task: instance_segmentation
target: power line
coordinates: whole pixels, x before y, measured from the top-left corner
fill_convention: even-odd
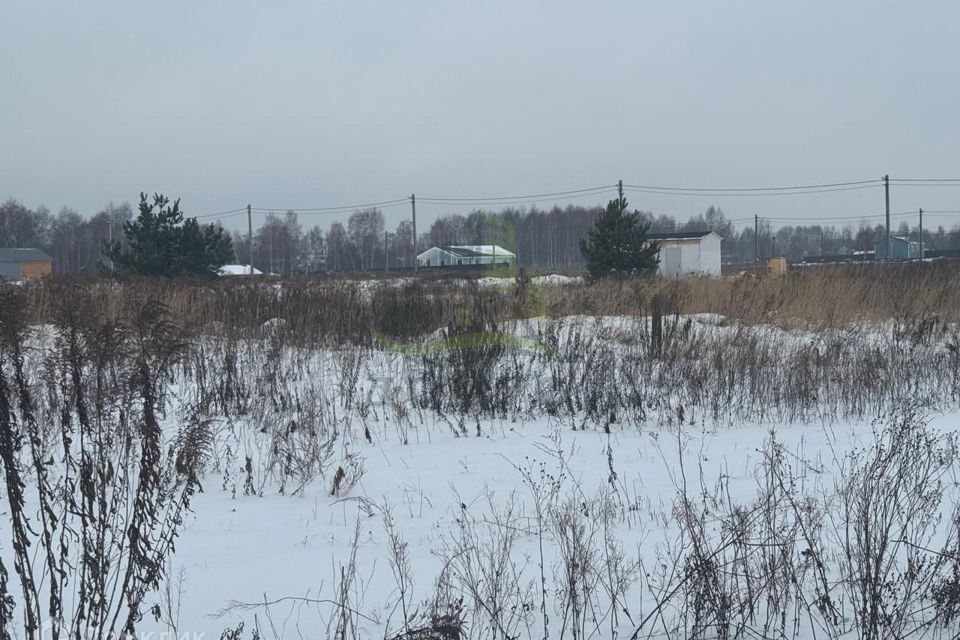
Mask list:
[[[534,205],[562,201],[567,201],[571,200],[571,196],[560,196],[553,198],[542,198],[534,200],[524,201],[516,200],[496,201],[474,202],[473,203],[467,202],[452,203],[448,202],[439,202],[431,200],[423,200],[424,204],[436,206],[445,206],[449,207],[457,204],[465,206],[483,207],[496,205],[501,206],[507,205],[516,207],[517,206]],[[587,193],[580,196],[573,196],[573,198],[582,197]],[[418,203],[422,202],[418,196]]]
[[[883,184],[883,179],[765,187],[691,187],[624,184],[624,190],[635,193],[687,197],[757,197],[794,196],[870,189]],[[601,186],[536,194],[503,196],[459,197],[425,196],[419,198],[420,203],[434,205],[524,205],[597,195],[615,189],[617,185],[610,184]],[[375,207],[385,208],[406,205],[411,201],[409,197],[388,200],[347,205],[302,208],[276,207],[256,207],[251,210],[260,213],[281,213],[289,211],[307,215],[334,214]],[[960,178],[891,178],[890,182],[898,186],[924,187],[929,186],[960,187]],[[851,221],[881,216],[872,214],[862,216],[808,217],[798,216],[777,218],[763,216],[764,221],[775,222],[846,220]],[[242,214],[247,209],[241,208],[221,212],[194,216],[198,219],[227,218]],[[930,214],[960,214],[955,211],[931,211]],[[910,215],[916,212],[906,212],[895,216]],[[751,217],[731,221],[749,221]]]
[[[899,182],[891,180],[891,184],[902,187],[936,188],[945,187],[949,188],[952,187],[960,187],[960,182],[943,182],[939,181],[935,182]]]
[[[803,185],[768,187],[718,187],[714,188],[692,187],[671,187],[647,185],[624,184],[625,188],[665,191],[698,192],[766,192],[791,191],[813,189],[830,189],[836,187],[863,186],[875,186],[882,183],[881,179]]]
[[[552,199],[559,199],[566,196],[585,195],[594,195],[615,189],[618,185],[605,185],[596,187],[556,192],[515,196],[479,197],[468,198],[464,197],[439,197],[425,196],[418,198],[420,201],[435,204],[459,203],[464,204],[502,204],[517,201],[544,201]]]
[[[844,216],[827,216],[815,217],[793,216],[774,217],[760,216],[761,220],[772,222],[853,222],[871,219],[880,219],[885,218],[886,213],[877,213],[875,214],[868,214]],[[890,213],[891,218],[897,218],[917,215],[917,211]],[[927,213],[926,209],[923,213]]]
[[[192,216],[197,219],[202,219],[224,217],[230,217],[234,215],[237,215],[246,211],[245,207],[240,209],[235,209],[222,212],[218,213],[198,215],[199,216]]]
[[[337,213],[376,207],[384,207],[395,206],[409,203],[409,197],[385,201],[348,205],[311,208],[294,208],[272,207],[256,207],[252,208],[253,211],[271,213],[278,212],[286,212],[290,211],[298,213],[310,214]]]
[[[850,186],[788,191],[778,189],[777,191],[748,190],[740,191],[699,189],[677,190],[670,188],[664,188],[629,185],[625,185],[626,191],[673,196],[724,197],[763,197],[792,196],[868,189],[875,188],[880,183],[872,183]]]

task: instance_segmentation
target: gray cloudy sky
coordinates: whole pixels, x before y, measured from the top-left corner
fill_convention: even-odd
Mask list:
[[[493,196],[560,191],[616,182],[706,187],[775,186],[878,178],[885,173],[902,177],[960,177],[960,3],[952,1],[786,2],[771,0],[705,1],[511,2],[224,1],[71,1],[1,0],[0,13],[0,195],[56,210],[65,205],[91,215],[109,201],[135,201],[140,190],[178,195],[190,215],[243,207],[319,207],[418,196]],[[700,198],[631,194],[631,206],[684,217],[717,203],[730,217],[863,215],[883,211],[880,189],[788,198]],[[892,209],[960,209],[960,188],[894,188]],[[425,221],[452,209],[425,205],[418,209]],[[390,226],[408,213],[403,207],[386,211]],[[303,218],[325,224],[345,216]],[[575,201],[601,204],[606,195]],[[223,221],[233,228],[242,218]]]

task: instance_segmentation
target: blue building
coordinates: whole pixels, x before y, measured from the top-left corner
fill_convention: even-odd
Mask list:
[[[920,259],[920,247],[919,242],[913,241],[908,238],[900,236],[890,236],[890,257],[894,260],[907,260]],[[881,238],[875,245],[875,259],[880,260],[886,259],[886,238]]]

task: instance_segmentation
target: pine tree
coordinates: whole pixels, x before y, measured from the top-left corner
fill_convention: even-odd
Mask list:
[[[657,243],[646,240],[649,224],[643,223],[638,212],[628,212],[621,180],[618,186],[618,198],[609,202],[604,212],[601,213],[588,233],[588,238],[580,243],[581,252],[585,258],[590,275],[594,277],[648,273],[655,272],[659,264]]]
[[[154,194],[152,204],[145,193],[141,193],[138,218],[124,223],[123,230],[130,248],[124,251],[118,242],[108,243],[103,252],[121,273],[139,275],[172,277],[185,276],[213,276],[218,268],[232,259],[234,253],[229,235],[218,225],[200,225],[195,218],[184,219],[178,200],[171,202],[162,194]]]

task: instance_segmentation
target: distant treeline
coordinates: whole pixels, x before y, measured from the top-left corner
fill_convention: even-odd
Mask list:
[[[411,267],[416,253],[432,246],[456,244],[512,243],[520,266],[547,269],[580,269],[585,265],[578,246],[602,208],[569,205],[548,210],[507,208],[496,212],[475,211],[467,215],[444,215],[421,231],[414,251],[412,221],[403,220],[392,230],[386,229],[383,212],[375,208],[356,211],[343,223],[305,228],[295,211],[280,215],[269,214],[253,234],[253,265],[262,271],[286,275],[327,271],[364,271]],[[755,262],[757,246],[761,258],[784,254],[791,262],[818,255],[849,255],[856,251],[870,251],[884,235],[884,225],[839,226],[818,224],[772,228],[768,222],[761,222],[757,244],[753,225],[736,228],[720,208],[710,206],[702,213],[681,222],[671,216],[641,212],[653,232],[712,229],[723,237],[723,262],[736,264]],[[108,239],[124,242],[123,224],[135,215],[130,204],[110,205],[88,218],[67,207],[54,214],[45,208],[29,209],[13,199],[0,205],[0,247],[40,247],[53,257],[55,270],[62,273],[94,273],[108,266],[101,250]],[[960,250],[960,228],[946,229],[942,226],[924,230],[925,248],[941,251]],[[234,231],[232,237],[237,262],[246,264],[251,251],[246,234]],[[893,233],[919,239],[918,228],[902,221]]]

